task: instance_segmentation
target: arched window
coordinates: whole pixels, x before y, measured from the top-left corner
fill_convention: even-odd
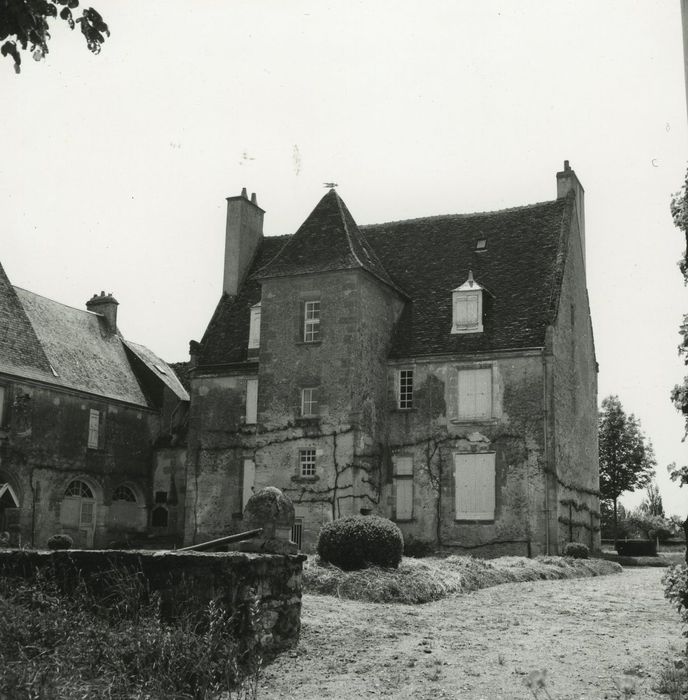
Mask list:
[[[65,492],[65,497],[78,497],[90,499],[94,499],[94,495],[90,487],[85,482],[78,480],[73,480],[68,486]]]
[[[137,502],[136,496],[133,490],[129,487],[125,485],[120,485],[114,490],[112,500],[115,501],[121,501],[135,503]]]

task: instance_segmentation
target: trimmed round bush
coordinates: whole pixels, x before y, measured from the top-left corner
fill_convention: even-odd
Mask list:
[[[389,520],[378,516],[354,516],[340,519],[327,524],[320,530],[317,547],[317,552],[321,559],[345,570],[362,569],[372,565],[388,568],[397,568],[401,560],[404,545],[402,533],[396,524]]]
[[[61,550],[70,549],[73,544],[73,540],[69,535],[65,534],[55,534],[48,539],[47,544],[48,548],[52,550]]]
[[[564,556],[579,559],[587,559],[589,556],[589,549],[586,544],[580,543],[571,542],[567,543],[564,549]]]

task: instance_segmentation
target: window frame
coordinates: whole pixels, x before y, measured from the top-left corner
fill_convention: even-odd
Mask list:
[[[459,421],[473,422],[488,421],[493,419],[494,415],[494,384],[493,369],[491,365],[488,367],[466,367],[457,369],[457,416]],[[487,398],[487,405],[485,411],[482,412],[466,410],[466,406],[472,403],[465,398],[462,401],[462,375],[466,376],[473,373],[477,379],[477,373],[485,373],[489,378],[488,389],[484,394]],[[472,404],[477,404],[478,391],[474,390],[472,394],[473,398]]]
[[[302,309],[303,313],[302,335],[301,339],[303,343],[312,344],[320,342],[321,338],[321,308],[319,299],[313,299],[309,300],[304,300]]]
[[[137,496],[135,492],[131,487],[126,484],[119,484],[113,491],[112,498],[112,502],[131,503],[138,504],[138,500]],[[118,496],[127,491],[133,498],[122,498]]]
[[[299,477],[304,478],[312,478],[316,476],[317,464],[317,452],[315,448],[303,448],[299,449],[298,458],[299,456]]]
[[[414,387],[414,368],[400,368],[397,372],[397,380],[396,384],[397,394],[397,408],[400,410],[408,410],[413,409]],[[404,380],[406,377],[406,383]]]
[[[395,455],[393,458],[393,483],[395,504],[394,519],[401,522],[413,521],[414,517],[414,464],[413,457],[409,455]],[[410,489],[408,508],[400,512],[399,504],[401,499],[401,493],[408,491]]]
[[[319,404],[318,387],[303,387],[301,390],[301,394],[300,417],[305,418],[317,417],[318,413]],[[308,405],[309,410],[306,409]]]
[[[100,445],[101,425],[101,412],[97,409],[90,408],[89,411],[89,417],[88,430],[87,445],[88,449],[98,450]]]
[[[454,497],[454,519],[458,521],[482,521],[493,522],[496,518],[497,507],[496,486],[496,452],[455,452],[453,456],[454,470],[453,475]],[[461,479],[464,484],[468,480],[473,480],[474,485],[480,482],[478,487],[484,489],[482,494],[476,491],[468,497],[464,488],[459,486],[459,460],[467,463],[471,461],[477,462],[472,467],[472,475],[471,468],[467,469]],[[476,502],[480,502],[482,509],[477,508],[470,510],[466,508],[462,510],[460,506],[472,499]],[[486,468],[484,462],[488,463]],[[479,462],[483,462],[482,467]]]

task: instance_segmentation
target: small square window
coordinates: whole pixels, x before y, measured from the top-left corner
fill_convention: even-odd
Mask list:
[[[316,453],[315,449],[305,449],[299,451],[300,476],[307,477],[315,476],[316,458]]]
[[[483,251],[487,250],[487,240],[485,239],[479,239],[476,244],[476,251]]]
[[[319,342],[320,338],[320,300],[308,301],[304,303],[303,343],[310,343]]]
[[[318,409],[318,403],[317,388],[303,388],[301,394],[301,417],[308,417],[317,415]]]
[[[411,409],[413,406],[413,369],[400,369],[398,375],[398,409]]]

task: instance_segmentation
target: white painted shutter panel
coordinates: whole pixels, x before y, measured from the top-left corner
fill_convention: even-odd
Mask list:
[[[246,385],[246,413],[245,422],[248,424],[255,424],[257,421],[257,403],[258,381],[257,379],[248,379]]]
[[[60,513],[60,525],[67,527],[78,527],[80,518],[80,498],[67,497],[61,502]]]
[[[410,520],[413,516],[413,478],[402,478],[395,480],[396,510],[396,520]]]
[[[413,476],[413,457],[394,457],[395,470],[395,474],[401,476]]]
[[[250,459],[245,459],[243,463],[243,490],[242,511],[253,494],[253,489],[255,482],[255,462]]]
[[[99,437],[100,415],[99,411],[91,408],[89,416],[89,424],[88,447],[97,449],[99,444]]]
[[[492,416],[492,372],[490,368],[475,370],[475,417],[488,418]]]
[[[485,454],[455,454],[455,519],[493,520],[495,515],[495,453]]]
[[[248,349],[255,349],[260,347],[260,334],[261,312],[261,305],[251,307],[249,340]]]
[[[459,398],[459,418],[469,418],[475,416],[475,375],[474,371],[469,370],[459,371],[459,384],[458,388]]]

